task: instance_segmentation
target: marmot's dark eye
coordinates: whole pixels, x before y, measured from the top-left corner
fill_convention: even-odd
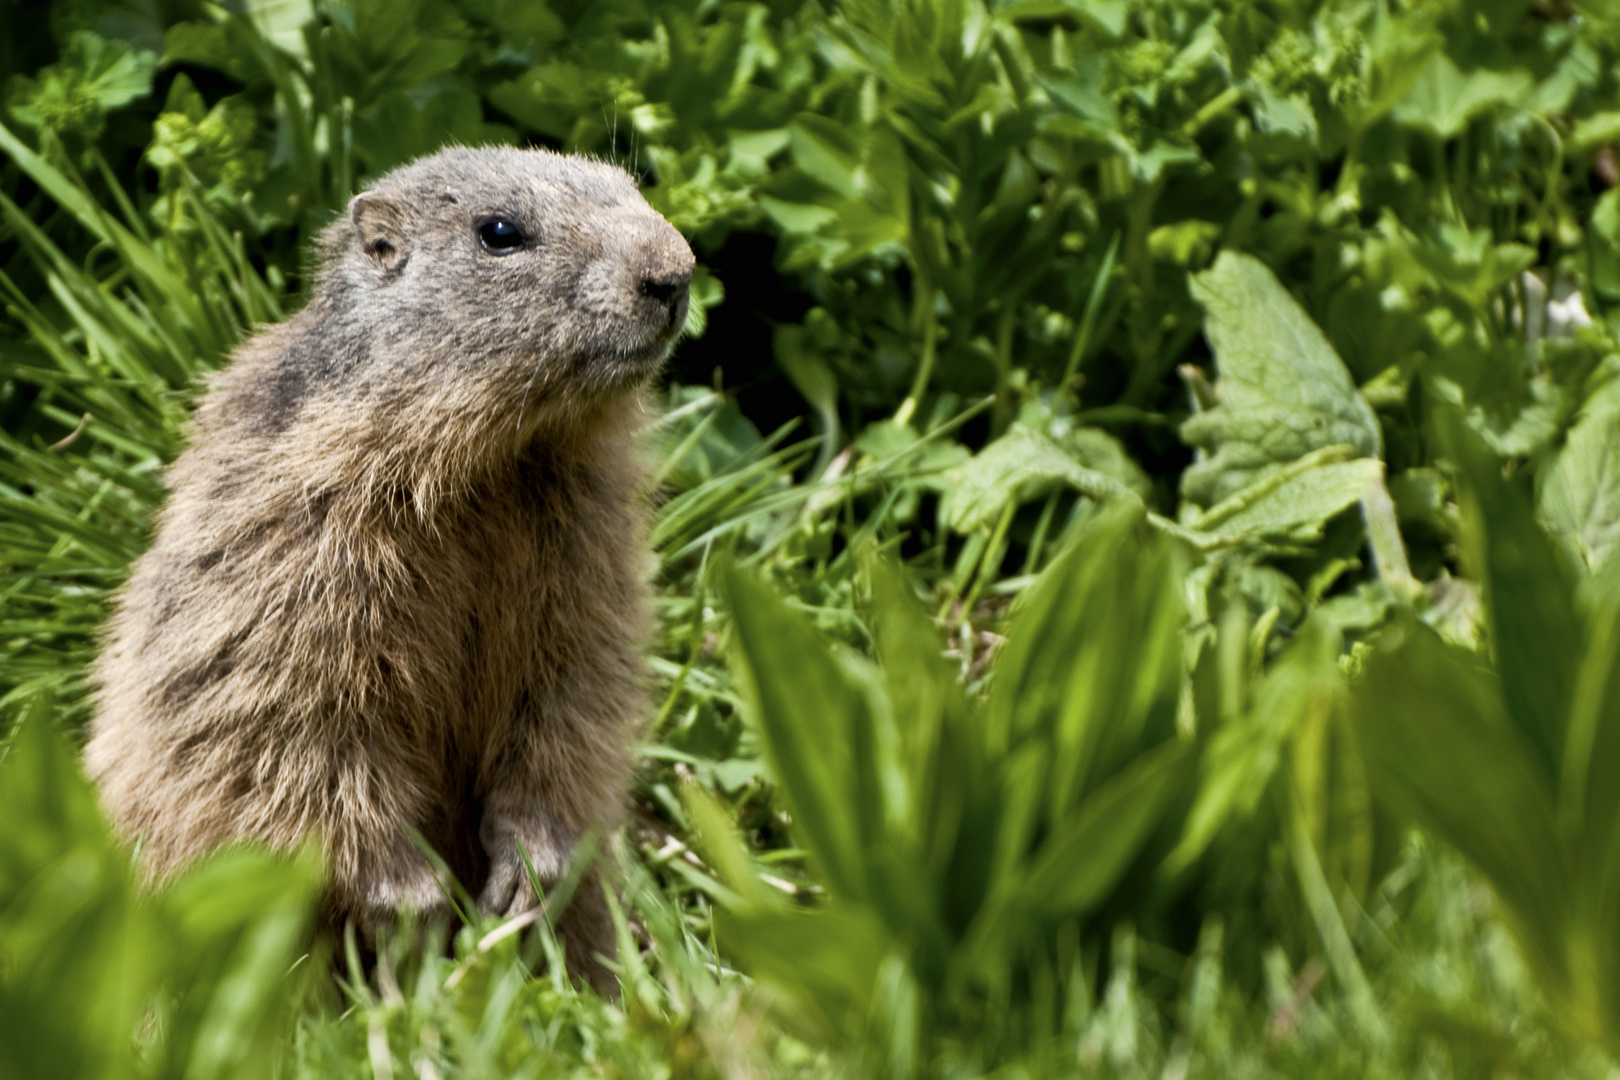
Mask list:
[[[522,247],[526,239],[515,223],[504,217],[493,217],[479,224],[478,233],[482,247],[490,253],[499,255],[508,254]]]

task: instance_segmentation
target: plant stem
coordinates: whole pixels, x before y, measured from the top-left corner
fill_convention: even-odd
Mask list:
[[[936,352],[937,321],[934,310],[934,289],[930,286],[925,286],[919,296],[920,315],[924,321],[923,326],[924,337],[922,353],[916,375],[909,393],[894,415],[893,422],[898,426],[905,426],[911,421],[920,400],[930,381]]]

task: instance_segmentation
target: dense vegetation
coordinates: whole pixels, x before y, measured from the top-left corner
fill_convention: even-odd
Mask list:
[[[258,2],[55,0],[44,13],[0,2],[0,733],[0,1076],[227,1077],[1347,1075],[1602,1076],[1620,1043],[1620,388],[1620,160],[1620,8],[1605,0],[882,0]],[[659,625],[655,701],[628,829],[586,846],[617,881],[623,997],[609,1002],[567,985],[548,927],[400,928],[367,970],[351,942],[310,942],[318,862],[227,851],[153,896],[141,895],[74,762],[96,625],[144,541],[194,393],[246,332],[300,304],[306,241],[372,177],[449,141],[530,143],[604,155],[626,166],[700,253],[693,312],[651,424]]]

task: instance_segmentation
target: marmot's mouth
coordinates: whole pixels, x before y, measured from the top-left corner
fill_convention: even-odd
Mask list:
[[[620,361],[627,366],[642,368],[658,366],[665,362],[673,350],[678,334],[672,333],[661,337],[643,347],[623,356]]]
[[[618,348],[580,355],[577,366],[584,379],[605,390],[619,389],[632,385],[652,376],[671,354],[677,335],[672,334],[654,339],[639,347],[628,349]]]

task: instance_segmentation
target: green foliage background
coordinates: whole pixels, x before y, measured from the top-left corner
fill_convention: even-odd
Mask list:
[[[0,4],[0,633],[6,745],[0,776],[0,1075],[122,1076],[1367,1075],[1603,1075],[1620,1044],[1620,691],[1612,685],[1620,603],[1611,551],[1620,532],[1620,322],[1620,8],[1604,0],[854,0],[848,3],[451,0],[201,3]],[[367,971],[346,944],[309,938],[317,865],[225,852],[152,897],[141,894],[72,760],[98,622],[145,538],[193,396],[246,333],[301,303],[306,242],[371,178],[448,142],[541,144],[619,161],[700,253],[692,315],[654,422],[659,697],[643,751],[632,826],[598,847],[619,888],[623,998],[606,1002],[566,984],[548,927],[401,928]]]

